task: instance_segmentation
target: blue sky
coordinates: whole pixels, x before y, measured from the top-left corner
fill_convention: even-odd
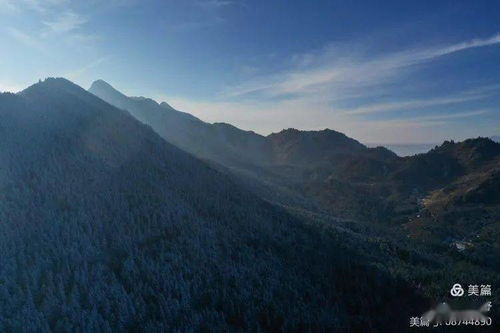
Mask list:
[[[152,97],[211,122],[222,121],[263,134],[279,131],[283,128],[315,129],[332,128],[365,142],[391,143],[430,142],[500,134],[500,3],[496,1],[381,1],[191,0],[106,0],[71,1],[67,0],[0,0],[0,41],[3,49],[0,55],[0,91],[16,91],[47,76],[63,76],[86,88],[96,79],[103,79],[127,94]]]

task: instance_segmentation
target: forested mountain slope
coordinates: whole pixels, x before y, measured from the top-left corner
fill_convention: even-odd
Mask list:
[[[261,200],[202,162],[165,141],[151,129],[132,117],[64,79],[48,79],[17,94],[0,94],[0,275],[0,331],[40,332],[59,331],[107,332],[116,331],[265,330],[269,331],[316,330],[341,331],[362,330],[400,331],[406,329],[409,316],[425,308],[407,284],[374,262],[388,262],[384,256],[374,256],[373,266],[356,248],[347,247],[349,236],[339,234],[333,229],[309,223]],[[365,253],[377,254],[377,245]],[[359,243],[364,248],[372,245]]]

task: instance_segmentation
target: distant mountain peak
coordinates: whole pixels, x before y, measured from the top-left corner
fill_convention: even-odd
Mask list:
[[[55,78],[56,77],[49,77],[34,84],[23,90],[18,93],[20,95],[25,95],[33,93],[39,93],[46,90],[53,91],[57,90],[60,91],[64,91],[69,92],[73,94],[80,93],[85,90],[79,86],[67,79],[59,77]]]
[[[450,141],[445,141],[439,146],[433,149],[433,151],[444,151],[452,149],[465,150],[477,150],[494,151],[498,152],[500,148],[500,143],[496,142],[490,138],[486,137],[478,137],[476,138],[470,138],[460,142],[456,142],[452,140]]]
[[[65,86],[78,86],[66,78],[58,77],[48,77],[43,80],[39,80],[38,82],[33,84],[24,90],[27,90],[33,87],[50,86],[60,86],[58,87]]]
[[[175,109],[170,105],[167,103],[163,101],[163,102],[160,103],[160,106],[167,109],[173,109],[171,110]]]
[[[104,91],[108,93],[118,94],[122,95],[123,94],[116,89],[112,86],[112,85],[101,79],[100,79],[93,82],[88,90],[88,91],[92,92],[99,91]]]
[[[159,104],[153,99],[142,96],[135,96],[131,97],[127,96],[118,90],[108,83],[103,80],[95,80],[92,84],[88,91],[101,98],[109,102],[114,101],[110,104],[116,104],[118,99],[124,102],[128,99],[139,102],[144,103],[152,107],[157,107]],[[163,102],[166,105],[160,104],[163,108],[173,110],[167,103]],[[124,108],[123,105],[118,105],[119,107]]]
[[[294,128],[286,128],[288,129],[284,129],[279,132],[280,133],[297,133],[302,132],[301,130]]]
[[[306,135],[329,135],[327,134],[334,135],[347,136],[344,134],[340,132],[327,128],[326,128],[322,130],[301,130],[294,128],[288,128],[280,131],[276,133],[272,133],[268,136],[274,136],[293,135],[297,135],[301,134]]]
[[[110,84],[105,81],[101,79],[98,79],[93,82],[91,86],[106,87],[115,89],[110,85]]]
[[[312,139],[325,140],[331,143],[344,143],[349,144],[352,146],[356,146],[359,148],[365,148],[365,146],[360,143],[356,140],[349,137],[343,133],[328,128],[321,130],[300,130],[293,128],[289,128],[281,131],[277,133],[273,133],[268,136],[269,139],[278,140],[299,139]]]

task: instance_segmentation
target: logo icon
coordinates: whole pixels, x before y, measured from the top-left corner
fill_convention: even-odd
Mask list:
[[[464,295],[464,290],[460,284],[457,283],[453,285],[450,291],[450,294],[455,297],[459,297]]]

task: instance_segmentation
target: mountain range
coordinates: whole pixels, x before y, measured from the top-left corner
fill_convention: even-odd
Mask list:
[[[89,92],[67,80],[50,78],[15,94],[0,95],[0,332],[218,331],[362,331],[407,332],[409,318],[425,312],[436,302],[463,302],[449,298],[449,287],[457,281],[482,281],[498,286],[500,279],[494,260],[498,260],[498,218],[498,144],[483,138],[445,143],[426,154],[403,158],[384,148],[369,148],[339,132],[286,130],[266,137],[225,124],[210,124],[147,98],[125,96],[101,80],[94,83]],[[469,219],[481,216],[483,220],[473,220],[481,234],[468,240],[471,224],[451,218],[460,212]],[[443,236],[471,244],[466,251],[457,251],[442,243]],[[476,255],[479,248],[487,258]]]
[[[159,104],[151,99],[143,97],[127,97],[102,80],[97,80],[91,86],[89,91],[100,98],[117,107],[126,110],[143,123],[147,124],[168,141],[197,156],[219,162],[230,167],[273,166],[304,166],[312,162],[316,165],[324,164],[331,158],[340,154],[348,154],[367,149],[364,145],[338,132],[328,129],[318,132],[312,131],[306,132],[293,129],[289,129],[267,136],[263,136],[250,131],[244,131],[225,123],[219,123],[209,124],[189,114],[175,110],[165,102]]]
[[[1,255],[0,264],[0,331],[111,331],[268,330],[347,330],[365,326],[377,328],[385,324],[383,318],[395,308],[400,308],[405,315],[393,327],[404,327],[411,308],[400,298],[403,294],[418,305],[423,300],[400,278],[390,275],[388,271],[371,266],[364,255],[340,242],[340,231],[331,227],[316,227],[306,220],[270,204],[234,182],[227,176],[168,142],[128,113],[111,105],[64,79],[48,79],[16,94],[0,94],[0,221]],[[372,321],[370,314],[382,319]],[[345,276],[350,276],[351,282],[345,283]]]
[[[496,271],[500,264],[500,209],[499,194],[500,144],[492,138],[475,138],[460,142],[446,141],[425,153],[401,157],[383,147],[367,147],[354,139],[333,130],[311,131],[288,129],[266,136],[242,130],[227,124],[210,124],[197,120],[206,129],[203,139],[195,142],[175,137],[175,132],[168,120],[149,122],[143,114],[143,108],[136,103],[133,109],[129,104],[130,98],[118,92],[106,82],[98,81],[88,90],[103,99],[134,114],[152,127],[166,139],[210,163],[267,201],[293,211],[301,211],[301,216],[308,215],[321,216],[320,220],[348,221],[349,230],[362,230],[363,234],[381,234],[385,240],[391,238],[387,234],[395,235],[395,242],[410,242],[412,250],[423,245],[424,250],[451,257],[450,262],[465,262],[482,267],[469,268],[476,273],[484,269]],[[185,114],[170,108],[168,114],[182,123]],[[141,97],[132,100],[148,100],[149,105],[159,105],[152,100]],[[461,277],[471,274],[458,267]],[[107,96],[119,97],[120,104]],[[230,149],[219,149],[230,144]],[[196,137],[197,132],[187,131]]]
[[[381,223],[397,227],[412,237],[423,237],[444,242],[465,241],[470,244],[479,243],[494,230],[496,236],[500,226],[500,206],[498,188],[498,172],[500,168],[500,144],[489,138],[470,139],[459,143],[447,141],[426,153],[402,157],[383,147],[369,148],[357,141],[333,130],[307,131],[288,129],[264,137],[223,123],[208,124],[190,115],[177,111],[165,103],[159,104],[152,100],[142,97],[127,97],[102,80],[93,83],[89,91],[111,104],[128,111],[138,119],[151,127],[168,141],[199,157],[225,166],[235,174],[279,187],[282,193],[285,188],[288,196],[278,196],[290,199],[291,193],[305,201],[310,200],[321,210],[338,217]],[[297,205],[297,199],[292,203],[285,200],[279,203],[286,205]],[[500,244],[493,242],[494,246],[498,251]],[[278,195],[273,190],[274,202]]]

